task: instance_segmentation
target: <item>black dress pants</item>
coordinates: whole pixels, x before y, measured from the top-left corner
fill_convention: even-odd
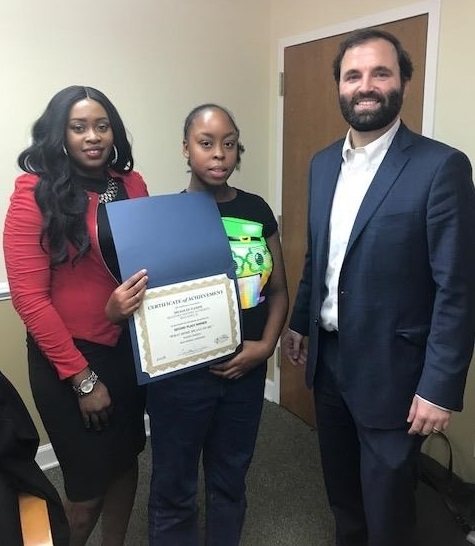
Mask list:
[[[318,434],[325,482],[330,506],[335,518],[337,535],[336,542],[338,546],[412,546],[415,542],[415,489],[417,482],[417,460],[422,437],[407,434],[408,427],[393,429],[380,429],[364,427],[355,420],[340,391],[332,369],[339,364],[339,353],[338,334],[321,332],[320,338],[318,367],[319,373],[314,390]]]

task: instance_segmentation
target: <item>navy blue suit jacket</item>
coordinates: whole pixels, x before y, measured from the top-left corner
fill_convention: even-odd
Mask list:
[[[340,274],[338,312],[341,361],[335,369],[339,389],[356,419],[366,426],[388,428],[404,426],[414,393],[446,409],[461,410],[467,372],[473,349],[475,326],[475,196],[470,161],[460,151],[412,132],[402,123],[363,200],[355,221]],[[309,177],[308,247],[303,273],[290,322],[290,328],[309,337],[306,381],[310,388],[318,378],[317,361],[320,310],[325,294],[325,278],[328,256],[329,221],[333,197],[341,165],[343,139],[315,155],[312,160]]]

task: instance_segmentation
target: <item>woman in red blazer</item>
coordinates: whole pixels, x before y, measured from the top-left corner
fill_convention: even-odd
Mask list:
[[[120,544],[124,539],[137,484],[137,456],[144,446],[144,393],[136,385],[133,358],[126,326],[111,324],[104,313],[110,294],[120,285],[118,265],[105,207],[106,202],[148,195],[142,176],[133,170],[133,157],[123,123],[115,107],[103,93],[90,87],[72,86],[57,93],[32,128],[32,145],[20,154],[18,164],[26,173],[17,178],[4,228],[4,252],[13,305],[26,325],[30,381],[35,402],[63,472],[66,496],[65,507],[71,529],[71,544],[84,545],[102,512],[103,543]],[[144,290],[146,278],[143,274],[132,292]]]

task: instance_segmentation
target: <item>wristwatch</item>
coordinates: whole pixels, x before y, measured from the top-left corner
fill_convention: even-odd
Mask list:
[[[98,380],[98,377],[94,371],[91,371],[91,374],[80,382],[81,383],[77,386],[72,385],[73,390],[77,395],[81,397],[86,395],[92,392],[94,386]]]

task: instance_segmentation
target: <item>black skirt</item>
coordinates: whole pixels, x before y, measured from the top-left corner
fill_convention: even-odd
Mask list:
[[[68,380],[60,380],[55,369],[43,354],[29,334],[27,340],[30,382],[35,403],[62,470],[66,495],[69,500],[75,502],[90,500],[105,494],[110,484],[133,465],[138,454],[144,449],[145,441],[144,415],[145,399],[145,388],[137,386],[129,333],[125,329],[115,348],[75,339],[76,345],[108,390],[113,404],[113,410],[107,427],[100,431],[85,428],[79,407],[78,399]]]

